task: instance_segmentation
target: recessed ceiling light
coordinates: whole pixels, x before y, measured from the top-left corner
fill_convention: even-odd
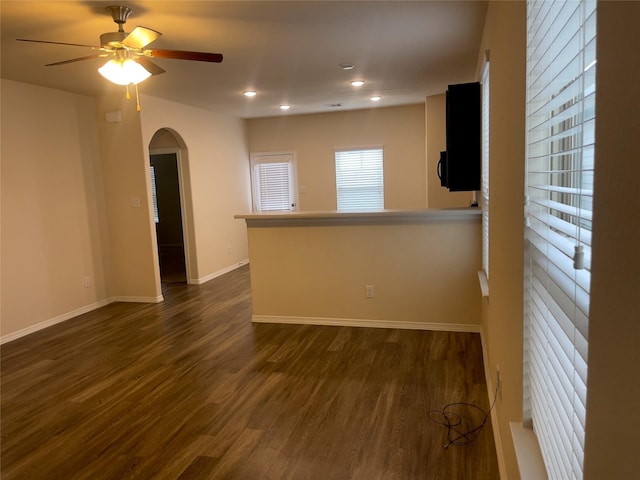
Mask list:
[[[244,91],[243,94],[248,97],[253,97],[257,95],[257,92],[255,91]]]
[[[363,85],[364,85],[365,82],[361,80],[353,80],[355,81],[351,81],[351,85],[355,87],[359,87]]]
[[[290,105],[287,105],[283,104],[282,106],[281,104],[279,108],[282,110],[286,110],[290,109]]]
[[[338,65],[344,70],[351,70],[355,68],[355,64],[346,63],[342,63]]]
[[[370,100],[374,101],[375,102],[382,100],[380,96],[373,96],[369,98],[371,99]]]

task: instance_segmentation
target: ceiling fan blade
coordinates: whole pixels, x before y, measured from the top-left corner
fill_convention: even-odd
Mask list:
[[[193,52],[189,51],[171,50],[161,50],[153,49],[151,50],[145,50],[143,55],[158,58],[164,58],[188,60],[219,63],[223,61],[223,55],[218,53]]]
[[[139,49],[143,48],[158,38],[162,35],[161,33],[151,29],[141,26],[137,26],[133,31],[126,36],[122,42],[123,45],[129,48],[135,49]]]
[[[54,66],[72,63],[82,61],[109,56],[109,54],[96,54],[88,56],[57,62],[44,65],[46,66]]]
[[[142,56],[136,58],[136,61],[146,69],[150,74],[155,75],[165,73],[165,70],[156,64],[152,62],[146,58]]]
[[[40,40],[24,39],[15,39],[18,41],[27,42],[40,43],[51,44],[62,45],[73,46],[86,47],[94,49],[102,49],[102,47],[82,44],[70,43],[63,42],[47,41]]]

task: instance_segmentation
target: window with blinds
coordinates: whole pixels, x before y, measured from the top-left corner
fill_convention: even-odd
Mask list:
[[[255,210],[260,212],[275,211],[291,211],[295,209],[293,164],[293,154],[257,154],[252,156],[253,174],[253,184],[254,206]]]
[[[490,123],[489,112],[489,62],[486,62],[484,66],[481,83],[482,89],[482,180],[481,184],[482,204],[482,261],[483,269],[487,277],[489,276],[489,127]]]
[[[384,209],[384,185],[383,162],[383,148],[370,148],[369,149],[341,150],[335,152],[336,183],[337,197],[337,210],[342,211],[371,211]]]
[[[527,133],[525,263],[525,337],[524,341],[525,363],[525,419],[534,427],[550,479],[582,479],[586,403],[589,298],[591,258],[591,217],[593,189],[595,123],[596,1],[529,1],[527,9]]]

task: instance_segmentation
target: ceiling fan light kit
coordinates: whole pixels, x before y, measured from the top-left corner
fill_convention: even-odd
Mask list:
[[[113,83],[124,86],[131,84],[137,85],[139,83],[150,77],[151,73],[146,70],[143,66],[131,59],[120,60],[118,59],[111,59],[97,71],[105,78]]]
[[[61,42],[25,39],[17,39],[18,41],[87,47],[103,53],[47,64],[46,66],[60,65],[97,58],[114,56],[97,71],[105,78],[113,83],[127,87],[127,98],[129,98],[128,86],[134,84],[137,96],[137,85],[151,76],[165,73],[164,69],[149,60],[149,58],[164,58],[219,63],[223,61],[223,55],[218,53],[195,52],[176,50],[143,49],[148,45],[160,37],[161,33],[146,27],[138,26],[130,33],[124,32],[124,25],[132,11],[128,6],[107,6],[106,9],[118,26],[118,31],[103,33],[100,37],[100,46],[95,46]],[[140,111],[139,101],[136,109]]]

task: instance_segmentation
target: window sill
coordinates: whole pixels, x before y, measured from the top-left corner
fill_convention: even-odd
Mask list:
[[[545,480],[548,478],[535,433],[530,429],[526,428],[519,422],[510,422],[510,428],[514,445],[521,480]]]

